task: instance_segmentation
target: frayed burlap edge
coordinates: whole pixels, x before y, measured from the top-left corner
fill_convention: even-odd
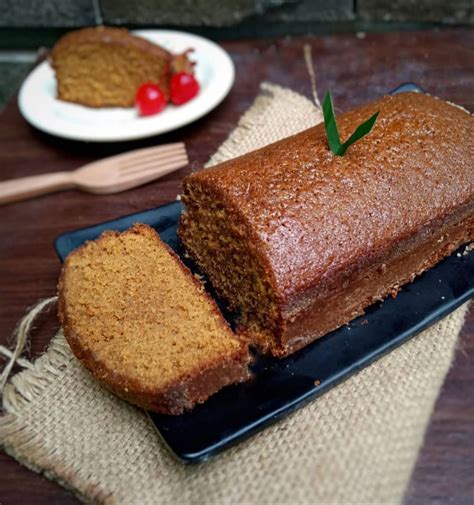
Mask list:
[[[20,418],[21,412],[31,402],[38,398],[61,373],[62,369],[73,359],[68,344],[60,331],[51,341],[45,353],[35,360],[33,366],[15,375],[5,387],[3,393],[3,409],[6,414],[0,417],[0,441],[6,453],[34,472],[42,474],[70,491],[78,498],[85,503],[112,503],[110,495],[97,487],[90,484],[72,469],[70,471],[62,464],[62,476],[56,472],[58,462],[54,459],[54,451],[47,452],[42,441],[40,432],[32,433],[25,430]],[[3,443],[8,438],[11,443]]]

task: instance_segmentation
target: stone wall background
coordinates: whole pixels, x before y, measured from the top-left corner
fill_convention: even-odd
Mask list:
[[[161,26],[233,28],[258,26],[258,33],[265,33],[267,29],[277,27],[284,34],[285,28],[293,32],[299,24],[302,31],[320,30],[330,23],[330,28],[339,23],[344,29],[362,22],[370,29],[370,23],[391,23],[464,24],[474,24],[474,0],[196,0],[0,0],[0,28],[70,28],[103,23],[107,24],[131,26]]]
[[[447,26],[474,26],[474,0],[0,0],[0,109],[12,95],[38,56],[38,48],[51,47],[62,34],[74,28],[102,24],[130,27],[175,27],[188,30],[218,40],[251,37],[272,37],[354,31],[354,32],[422,29]]]

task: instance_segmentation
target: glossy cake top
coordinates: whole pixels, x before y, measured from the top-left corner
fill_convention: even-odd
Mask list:
[[[324,282],[351,265],[362,265],[364,261],[396,245],[399,240],[417,234],[430,224],[434,207],[437,217],[447,215],[454,206],[472,205],[474,197],[474,119],[469,113],[458,107],[424,94],[406,93],[384,98],[337,117],[342,141],[346,140],[355,127],[377,111],[381,113],[371,133],[348,149],[343,157],[336,156],[329,150],[323,124],[235,159],[191,175],[187,181],[198,183],[227,203],[227,208],[243,221],[270,263],[279,290],[287,296]]]

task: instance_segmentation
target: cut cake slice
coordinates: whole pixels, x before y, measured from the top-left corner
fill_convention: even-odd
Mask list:
[[[74,354],[97,379],[121,397],[148,410],[169,414],[179,414],[204,401],[224,386],[244,381],[249,378],[248,366],[250,359],[247,345],[236,339],[214,302],[204,290],[201,284],[180,261],[173,251],[161,241],[156,232],[148,226],[137,224],[125,232],[105,232],[97,241],[89,242],[69,255],[64,264],[59,282],[59,313],[65,336]]]

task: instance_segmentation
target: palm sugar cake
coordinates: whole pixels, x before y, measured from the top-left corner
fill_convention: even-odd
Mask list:
[[[167,414],[179,414],[205,400],[224,386],[246,380],[249,376],[248,368],[249,356],[247,345],[236,339],[214,302],[205,292],[200,283],[161,240],[153,229],[144,225],[136,225],[124,233],[106,232],[97,241],[89,242],[69,255],[64,263],[59,283],[59,313],[65,336],[74,354],[96,378],[120,396],[146,409]]]
[[[336,156],[329,151],[323,124],[240,157],[192,174],[185,179],[183,200],[185,207],[178,233],[186,249],[208,276],[216,290],[240,313],[240,333],[261,348],[278,356],[288,355],[363,313],[364,308],[390,294],[394,296],[402,286],[474,237],[474,119],[467,111],[424,94],[404,93],[368,104],[337,117],[342,139],[346,139],[356,126],[379,110],[380,115],[371,134],[352,146],[344,156]]]
[[[141,37],[135,36],[125,29],[99,26],[73,31],[62,37],[53,48],[51,54],[51,62],[56,74],[58,99],[93,107],[106,107],[110,106],[133,107],[136,92],[140,85],[147,82],[157,83],[166,94],[168,87],[173,57],[167,50]]]

